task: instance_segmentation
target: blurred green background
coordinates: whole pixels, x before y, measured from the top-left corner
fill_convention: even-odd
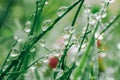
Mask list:
[[[3,23],[2,26],[0,30],[0,66],[1,66],[5,58],[12,46],[15,40],[14,39],[15,34],[21,38],[25,39],[26,34],[25,34],[24,30],[26,21],[30,20],[35,10],[35,0],[0,0],[0,18],[1,22],[3,19]],[[118,22],[119,23],[114,24],[113,28],[115,28],[114,31],[111,32],[106,35],[104,40],[102,42],[107,48],[107,49],[106,53],[111,56],[109,56],[105,59],[105,63],[107,66],[111,66],[120,71],[120,64],[118,60],[120,59],[120,18]],[[52,44],[54,44],[57,39],[63,34],[63,28],[70,25],[72,20],[73,20],[74,14],[77,8],[76,8],[73,10],[67,15],[58,23],[54,26],[56,27],[51,31],[44,37],[47,43],[46,43],[48,48],[50,48]],[[54,20],[57,16],[57,13],[60,6],[68,6],[75,0],[48,0],[49,2],[47,6],[46,4],[44,11],[42,15],[41,22],[48,19]],[[104,17],[103,23],[108,23],[112,17],[112,16],[120,14],[120,0],[116,0],[115,3],[111,4],[110,5],[107,11],[108,13],[107,17],[105,19]],[[101,0],[86,0],[85,4],[90,5],[93,13],[98,12],[101,6]],[[83,8],[78,18],[77,23],[78,24],[80,28],[79,27],[78,31],[82,32],[81,29],[85,25],[86,20],[84,19],[83,12],[84,14]],[[36,28],[36,33],[39,33],[41,24],[39,24],[37,30]],[[2,18],[6,12],[7,13],[6,17],[2,19]],[[120,76],[120,73],[119,71],[119,73],[116,73],[117,78],[119,75]],[[119,78],[115,80],[119,80],[120,79],[119,77]],[[11,4],[10,1],[13,1]],[[6,7],[9,5],[9,8]],[[51,36],[54,36],[52,39]],[[10,3],[11,5],[8,4]]]

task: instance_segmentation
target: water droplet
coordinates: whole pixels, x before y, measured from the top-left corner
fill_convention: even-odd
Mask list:
[[[84,43],[81,47],[82,49],[86,47],[87,45],[87,43]]]
[[[73,29],[75,28],[70,26],[69,29],[70,34],[72,34],[75,30]]]
[[[43,59],[42,61],[45,63],[49,62],[48,61],[48,59]]]
[[[31,26],[31,21],[27,21],[25,25],[27,26]]]
[[[41,9],[41,7],[39,7],[38,10],[39,12]]]
[[[43,22],[42,29],[44,31],[54,22],[50,19],[49,19],[47,20],[46,20]]]
[[[86,13],[90,13],[90,7],[89,6],[85,6],[85,8],[84,12]]]
[[[109,3],[114,3],[116,1],[114,0],[109,0]]]
[[[17,41],[19,42],[23,42],[23,39],[19,38]]]
[[[15,47],[14,48],[13,46],[12,51],[10,55],[12,57],[17,57],[19,54],[19,49]]]
[[[94,25],[96,21],[95,19],[91,18],[89,20],[89,24]]]
[[[58,16],[60,16],[65,12],[68,7],[64,6],[60,7],[57,13]]]
[[[95,38],[101,40],[103,39],[104,34],[101,34],[97,32],[95,34]]]
[[[114,3],[116,1],[114,0],[105,0],[106,3]]]
[[[100,34],[102,35],[99,35],[98,39],[101,40],[103,39],[104,34]]]
[[[55,53],[54,56],[59,57],[61,55],[59,53]]]
[[[34,40],[36,39],[36,35],[32,35],[32,36],[27,37],[25,44],[25,46],[31,45]]]
[[[45,5],[49,4],[48,3],[48,0],[46,0]]]
[[[32,71],[34,71],[36,67],[37,66],[31,66],[30,69]]]
[[[39,41],[40,46],[45,47],[45,40],[42,39],[40,40]]]
[[[64,30],[64,36],[62,36],[66,39],[69,38],[70,34],[72,34],[74,31],[74,27],[68,26],[70,27],[66,27]]]
[[[16,41],[18,38],[18,36],[15,35],[14,38]]]
[[[64,34],[63,37],[64,39],[68,39],[70,35],[71,34]]]
[[[65,72],[61,69],[56,68],[53,70],[56,74],[57,72],[57,76],[56,79],[60,78],[63,74]]]
[[[38,5],[40,8],[41,4],[39,0],[35,1],[38,2]]]
[[[64,37],[64,43],[65,45],[68,44],[68,40],[70,36],[74,31],[74,27],[69,26],[68,28],[67,26],[64,30],[63,39]]]
[[[95,16],[96,20],[102,21],[101,20],[101,15],[98,13],[96,13]]]
[[[103,18],[105,18],[107,16],[107,12],[103,12],[101,16]]]
[[[36,52],[36,48],[34,47],[30,49],[31,54],[32,53]]]
[[[27,33],[29,33],[31,28],[31,21],[27,21],[25,25],[24,31]]]
[[[31,41],[34,41],[36,37],[37,36],[33,35],[28,37],[26,42],[29,43],[31,43]]]
[[[29,33],[30,31],[30,27],[25,27],[25,29],[24,29],[26,33]]]
[[[8,66],[9,65],[6,65],[4,66],[2,71],[5,71]]]
[[[117,46],[118,49],[120,49],[120,43],[118,43]]]
[[[68,39],[65,39],[64,41],[64,45],[67,45],[68,43]]]
[[[15,40],[19,42],[23,42],[24,41],[21,37],[20,39],[19,37],[15,35],[14,38]]]
[[[17,57],[18,55],[19,54],[13,53],[9,56],[13,57]]]
[[[108,1],[110,0],[105,0],[106,3],[110,2]]]

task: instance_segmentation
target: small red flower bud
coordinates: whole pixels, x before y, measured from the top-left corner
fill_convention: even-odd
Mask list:
[[[101,41],[99,40],[97,40],[97,47],[100,48],[101,46]]]
[[[49,58],[49,63],[48,63],[51,69],[52,68],[53,69],[54,67],[55,69],[58,63],[58,61],[57,57],[54,56]]]

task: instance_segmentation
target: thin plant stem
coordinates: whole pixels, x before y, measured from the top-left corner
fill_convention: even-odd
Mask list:
[[[33,25],[30,31],[29,36],[32,35],[33,35],[34,30],[36,25],[37,19],[40,18],[44,7],[46,0],[44,0],[41,6],[39,6],[40,1],[36,1],[36,10],[34,18]],[[39,9],[40,7],[40,11]]]
[[[6,2],[7,3],[7,7],[5,8],[5,12],[4,10],[2,14],[1,13],[0,22],[0,29],[1,29],[4,22],[8,14],[8,13],[15,2],[15,0],[8,0],[10,1]]]
[[[106,28],[101,31],[100,34],[103,34],[106,30],[110,28],[112,24],[116,22],[120,17],[120,14],[117,16],[116,17],[111,23],[108,24],[110,25],[106,26]]]
[[[4,66],[5,66],[8,59],[9,58],[12,51],[12,49],[11,49],[8,54],[0,70],[0,73],[2,71]],[[16,46],[15,45],[17,44],[17,41],[15,41],[15,42],[12,47],[12,48]]]
[[[59,21],[69,12],[82,0],[79,0],[75,2],[62,14],[62,15],[56,18],[51,26],[50,26],[44,31],[38,35],[38,36],[33,42],[30,47],[31,47],[40,39],[48,32],[53,28],[55,24]]]
[[[97,30],[99,26],[99,22],[97,22],[97,23],[94,30],[92,34],[89,42],[85,52],[80,60],[80,64],[76,69],[74,76],[74,80],[78,80],[78,77],[81,75],[83,67],[84,67],[86,62],[88,58],[89,53],[91,49],[91,47],[93,43],[94,39],[94,35]]]
[[[77,19],[77,17],[80,11],[83,4],[85,0],[81,0],[81,2],[75,15],[72,23],[71,26],[74,26]]]
[[[77,1],[68,8],[66,12],[64,12],[64,14],[57,18],[55,20],[51,26],[50,26],[44,31],[40,34],[38,36],[33,42],[30,46],[28,46],[26,50],[28,50],[29,51],[34,44],[40,39],[49,31],[53,28],[56,23],[60,20],[70,11],[81,1],[79,0]],[[21,53],[20,58],[26,54],[22,53]],[[23,60],[23,59],[22,58],[22,60]],[[21,60],[21,62],[22,62],[22,61]]]
[[[64,53],[63,54],[59,62],[58,67],[58,68],[62,68],[64,71],[66,66],[65,61],[66,63],[65,58],[66,56],[68,51],[72,45],[70,47],[69,44],[70,42],[73,34],[74,33],[70,34],[67,45],[65,45]],[[75,23],[77,19],[77,17],[80,11],[83,4],[84,0],[79,0],[81,1],[79,6],[77,10],[71,25],[71,27],[74,27]],[[54,80],[56,76],[55,76],[57,73],[54,75]],[[63,76],[66,75],[65,73]],[[69,47],[68,48],[68,46],[69,46]],[[72,72],[71,71],[71,73],[72,73]],[[69,75],[70,77],[70,74]]]
[[[82,45],[83,44],[86,37],[86,34],[88,34],[87,31],[88,31],[89,23],[88,23],[84,34],[83,35],[80,45],[80,48],[79,46],[78,52],[80,52]],[[89,22],[89,17],[88,20]]]

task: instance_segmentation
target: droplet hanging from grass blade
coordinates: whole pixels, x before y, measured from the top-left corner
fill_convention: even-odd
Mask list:
[[[52,26],[53,21],[51,19],[47,19],[49,20],[46,20],[43,22],[42,29],[44,32],[51,24]]]
[[[60,16],[65,12],[68,7],[64,6],[60,7],[57,13],[58,16]]]
[[[27,33],[29,33],[31,28],[31,23],[32,25],[31,21],[27,21],[25,25],[24,31]]]

